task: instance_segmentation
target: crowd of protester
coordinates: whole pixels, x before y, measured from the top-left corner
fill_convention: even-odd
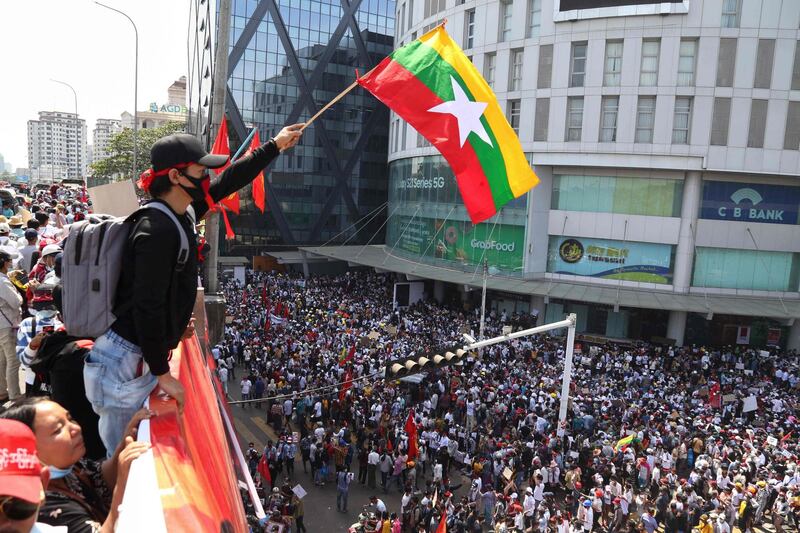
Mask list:
[[[233,279],[224,284],[229,318],[224,341],[215,351],[224,387],[234,380],[241,384],[242,408],[262,414],[279,435],[278,441],[247,452],[251,470],[269,494],[264,501],[272,518],[304,531],[289,484],[302,473],[337,495],[337,509],[347,511],[350,483],[361,483],[376,493],[360,516],[360,531],[436,531],[444,515],[448,531],[617,531],[729,533],[735,527],[746,533],[768,522],[779,532],[800,526],[800,477],[796,407],[799,376],[796,354],[736,347],[671,347],[646,344],[587,346],[576,356],[566,428],[558,430],[558,414],[564,346],[561,338],[538,336],[497,344],[459,365],[428,370],[420,381],[383,379],[380,371],[389,361],[463,344],[462,333],[476,334],[479,322],[478,310],[423,301],[401,310],[393,307],[391,275],[352,271],[344,275],[303,280],[277,273],[249,273],[245,284]],[[503,326],[529,327],[534,317],[498,311],[487,316],[486,337],[499,335]],[[400,509],[387,509],[379,495],[391,491],[402,493]],[[410,451],[409,432],[416,435],[419,450]]]

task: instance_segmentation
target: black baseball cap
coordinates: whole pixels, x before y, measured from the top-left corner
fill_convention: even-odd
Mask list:
[[[221,167],[227,163],[229,157],[224,155],[213,155],[206,152],[201,142],[194,136],[187,134],[174,134],[159,139],[151,148],[151,161],[154,172],[190,163],[196,163],[214,169]]]

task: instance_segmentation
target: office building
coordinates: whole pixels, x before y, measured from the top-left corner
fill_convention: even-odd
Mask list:
[[[388,224],[386,246],[371,248],[350,261],[404,273],[415,279],[427,279],[431,295],[479,299],[482,259],[488,258],[491,307],[500,310],[538,313],[540,322],[561,320],[566,313],[577,312],[579,333],[606,338],[669,339],[677,343],[778,344],[800,349],[800,30],[800,2],[744,0],[646,2],[609,0],[423,0],[401,0],[397,6],[397,44],[406,44],[446,18],[447,28],[495,92],[542,183],[535,190],[506,206],[497,216],[476,227],[469,223],[448,164],[400,118],[391,118],[389,211],[395,213]],[[323,256],[344,258],[348,250],[315,248]]]
[[[289,0],[285,2],[233,0],[228,90],[226,109],[234,150],[254,127],[258,127],[261,140],[265,141],[285,125],[306,120],[355,80],[356,69],[365,72],[391,52],[394,32],[394,0],[364,0],[351,2],[346,8],[341,2],[330,0]],[[388,110],[360,88],[356,88],[306,129],[300,145],[278,158],[266,173],[267,210],[263,214],[255,208],[247,191],[242,195],[242,215],[230,217],[237,237],[230,245],[230,253],[237,255],[257,254],[272,245],[291,245],[337,241],[365,242],[375,234],[375,242],[383,242],[382,222],[386,220]],[[366,214],[374,211],[378,213],[363,230],[354,235],[352,225]]]

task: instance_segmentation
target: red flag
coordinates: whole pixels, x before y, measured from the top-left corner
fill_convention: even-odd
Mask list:
[[[223,116],[211,153],[217,155],[225,155],[229,157],[231,156],[229,144],[227,122]],[[218,202],[238,215],[239,213],[239,199],[238,192],[235,192]],[[224,166],[215,170],[216,174],[220,175],[224,170],[230,166],[230,159]],[[226,230],[228,225],[226,220]]]
[[[708,404],[713,407],[717,408],[720,407],[721,394],[720,383],[713,383],[709,388]]]
[[[269,331],[270,327],[271,327],[271,320],[269,316],[270,315],[267,315],[264,326],[264,330],[265,332]]]
[[[781,440],[781,442],[783,442],[789,439],[793,433],[793,431],[790,431],[789,433],[784,436]]]
[[[441,519],[439,524],[436,530],[436,533],[446,533],[446,520],[447,518],[446,511],[443,511]]]
[[[224,116],[220,125],[211,153],[217,155],[225,155],[230,157],[230,153],[227,122]],[[230,166],[230,159],[225,165],[215,170],[218,175]]]
[[[346,395],[348,389],[352,388],[352,370],[348,369],[345,376],[345,380],[340,391],[339,396],[339,401],[343,401]]]
[[[266,457],[266,453],[262,455],[262,456],[257,466],[257,471],[261,476],[265,483],[272,485],[272,481],[268,466]]]
[[[405,430],[408,436],[408,459],[415,459],[418,455],[417,432],[417,427],[414,418],[414,411],[412,407],[405,423]]]
[[[265,199],[266,195],[265,190],[265,179],[263,171],[261,171],[252,183],[252,195],[254,203],[263,214],[265,210]],[[248,153],[251,152],[260,146],[259,134],[257,130],[253,137]]]

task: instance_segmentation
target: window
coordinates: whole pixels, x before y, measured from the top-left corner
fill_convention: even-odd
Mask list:
[[[553,44],[548,44],[539,46],[539,59],[537,77],[537,88],[541,89],[546,88],[550,88],[552,71],[553,55]]]
[[[635,143],[652,143],[655,113],[656,97],[652,96],[640,96],[638,100],[635,139]]]
[[[509,77],[509,91],[516,91],[522,89],[523,50],[521,49],[511,51],[511,57]]]
[[[800,90],[800,41],[797,41],[795,51],[791,87],[792,90]]]
[[[424,11],[424,19],[437,14],[445,9],[446,5],[446,0],[425,0]],[[435,24],[430,27],[433,27],[437,24]]]
[[[677,84],[679,86],[693,86],[695,82],[696,60],[698,41],[695,39],[682,39],[680,43]]]
[[[469,49],[473,48],[474,44],[475,15],[475,9],[470,9],[465,12],[465,16],[464,41],[464,48]]]
[[[484,59],[484,77],[488,85],[493,88],[494,86],[495,75],[496,65],[496,53],[486,53]]]
[[[781,252],[698,247],[696,249],[692,285],[696,287],[708,287],[751,290],[780,291],[789,291],[794,292],[798,290],[798,274],[800,270],[800,254],[788,252]]]
[[[600,137],[600,142],[616,142],[616,133],[619,104],[619,97],[615,96],[605,96],[602,98],[601,109]]]
[[[737,43],[737,39],[731,38],[720,39],[716,85],[720,87],[732,87],[736,57]]]
[[[528,0],[528,7],[526,33],[527,38],[537,37],[539,35],[541,23],[541,0]]]
[[[766,120],[768,105],[768,100],[762,100],[754,99],[751,103],[751,109],[748,134],[748,147],[757,148],[763,148],[765,132]]]
[[[402,123],[401,144],[401,150],[406,150],[407,145],[406,144],[408,123],[407,123],[404,119]]]
[[[509,100],[507,103],[507,119],[511,127],[515,133],[519,134],[520,117],[520,113],[521,105],[520,100],[516,99],[517,100]]]
[[[762,88],[769,89],[771,84],[775,45],[775,39],[759,39],[758,44],[755,69],[754,88]]]
[[[408,7],[408,29],[412,29],[411,28],[413,22],[414,0],[409,0]],[[414,40],[414,38],[411,39]]]
[[[723,0],[722,9],[721,27],[726,28],[739,28],[740,22],[741,0]]]
[[[723,146],[727,145],[730,113],[731,98],[723,97],[718,97],[714,99],[712,115],[712,123],[710,144],[713,145]]]
[[[398,35],[403,35],[405,32],[405,23],[406,9],[406,5],[404,2],[401,6],[400,12],[398,13],[398,17],[400,20],[400,26]]]
[[[800,102],[790,100],[788,109],[784,145],[784,149],[789,150],[796,150],[800,149]]]
[[[584,83],[586,64],[587,47],[587,42],[576,42],[572,43],[571,54],[570,77],[570,87],[583,87]]]
[[[676,97],[675,102],[673,126],[672,139],[672,144],[689,144],[689,134],[691,121],[692,97]]]
[[[683,186],[683,180],[660,178],[626,177],[581,175],[554,175],[553,180],[553,191],[550,209],[578,211],[668,217],[680,217]]]
[[[621,78],[622,57],[623,51],[623,41],[608,41],[606,44],[604,74],[603,86],[619,86]]]
[[[660,46],[660,40],[644,40],[642,46],[642,53],[640,73],[640,86],[656,86],[658,82],[658,73]]]
[[[511,36],[511,30],[513,10],[513,2],[510,0],[501,0],[500,5],[499,33],[498,38],[499,42],[504,42],[509,40]]]
[[[548,98],[537,98],[536,101],[535,115],[534,132],[534,141],[547,141],[548,132],[550,99]]]
[[[565,140],[568,142],[577,141],[581,141],[582,121],[584,102],[583,97],[569,97],[567,103],[567,115]]]

